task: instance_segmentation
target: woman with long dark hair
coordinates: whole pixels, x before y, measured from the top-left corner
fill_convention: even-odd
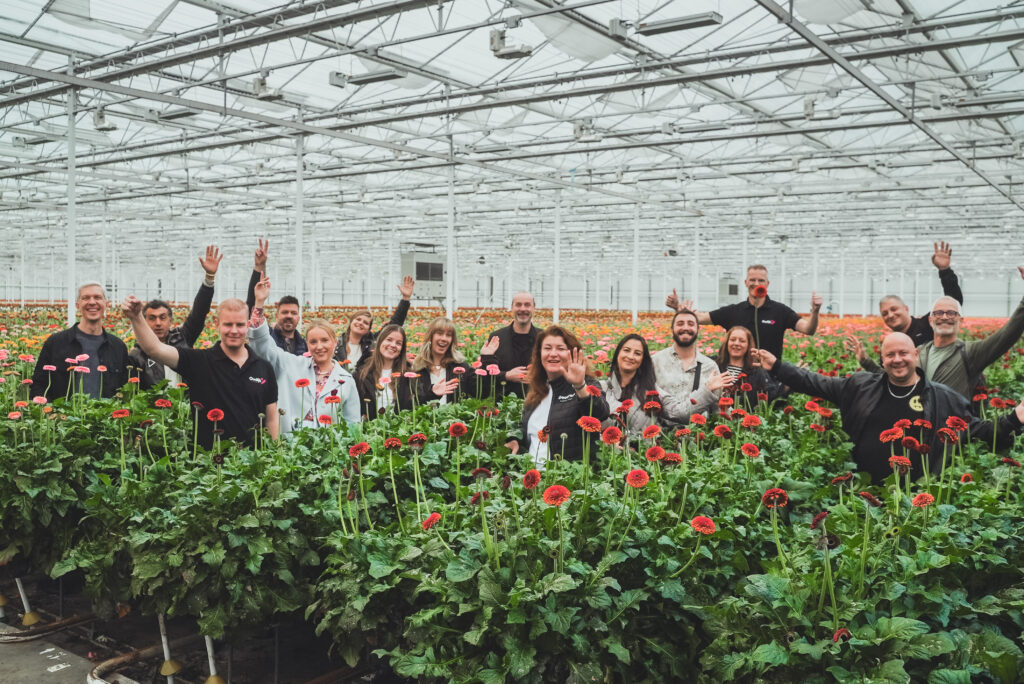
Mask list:
[[[353,315],[346,330],[340,338],[335,357],[354,373],[369,360],[375,342],[383,332],[383,329],[377,332],[371,331],[374,320],[370,310],[362,310]],[[401,298],[390,319],[388,325],[404,325],[410,306],[410,300],[414,290],[415,280],[410,276],[405,276],[399,287]]]
[[[412,370],[419,374],[416,390],[420,402],[438,401],[442,404],[459,400],[456,391],[463,396],[477,396],[477,377],[465,362],[465,357],[457,350],[458,334],[454,324],[449,318],[437,317],[430,323],[424,337],[424,341],[417,356],[412,363]]]
[[[776,381],[760,365],[753,353],[756,347],[754,337],[750,330],[742,326],[735,326],[728,330],[716,357],[716,361],[723,376],[731,376],[737,380],[731,389],[737,406],[745,404],[748,409],[754,408],[760,400],[771,401],[788,393],[787,388]]]
[[[409,378],[404,375],[409,369],[406,353],[406,333],[400,325],[389,324],[379,332],[377,345],[356,375],[362,415],[367,420],[372,420],[381,412],[390,408],[397,410],[408,410],[413,408],[413,404]]]
[[[538,334],[531,356],[530,369],[527,376],[528,392],[524,403],[521,424],[521,436],[512,437],[507,444],[513,453],[530,452],[535,467],[542,468],[551,457],[560,454],[566,460],[580,460],[583,456],[583,429],[577,421],[586,416],[596,420],[597,430],[609,414],[608,405],[595,378],[588,374],[586,361],[579,340],[571,333],[560,326],[551,326]],[[594,433],[589,441],[591,454],[596,452],[600,435]]]

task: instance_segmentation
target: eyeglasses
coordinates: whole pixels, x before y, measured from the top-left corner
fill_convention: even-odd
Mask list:
[[[945,317],[952,318],[956,318],[960,315],[958,311],[952,310],[936,310],[931,312],[931,316],[935,318],[941,318]]]

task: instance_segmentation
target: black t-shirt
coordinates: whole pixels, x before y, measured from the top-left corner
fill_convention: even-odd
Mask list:
[[[934,332],[929,322],[928,316],[922,317],[912,317],[910,324],[904,332],[914,341],[915,347],[934,340]]]
[[[198,411],[198,441],[204,448],[211,448],[213,441],[213,423],[206,417],[209,411],[216,408],[224,411],[224,418],[217,423],[217,427],[224,430],[222,439],[233,438],[246,445],[253,445],[253,430],[260,427],[259,414],[265,413],[267,405],[278,401],[278,387],[272,366],[264,359],[258,356],[247,346],[248,358],[241,368],[225,355],[219,342],[207,350],[178,349],[179,359],[177,370],[189,387],[191,401],[203,404]]]
[[[909,395],[906,387],[894,387],[887,379],[879,401],[865,423],[864,430],[853,451],[853,458],[859,470],[870,473],[874,483],[879,483],[893,472],[888,460],[893,454],[907,456],[912,462],[911,478],[915,479],[923,474],[922,456],[915,451],[903,448],[901,442],[886,443],[880,442],[880,436],[883,431],[892,428],[897,421],[908,418],[911,422],[924,416],[921,395],[925,383],[919,382]],[[920,429],[913,427],[904,431],[905,435],[920,439]]]
[[[532,351],[536,336],[532,331],[530,333],[520,334],[513,331],[511,336],[512,338],[512,352],[513,367],[526,366],[530,363]]]
[[[766,297],[764,304],[758,310],[747,300],[711,311],[709,314],[711,322],[726,329],[736,326],[743,326],[752,332],[762,348],[781,359],[785,330],[794,328],[800,317],[797,313],[787,306]],[[755,323],[755,310],[757,314]]]
[[[78,364],[89,369],[90,373],[73,373],[72,378],[78,383],[82,383],[81,389],[85,395],[94,398],[99,398],[101,389],[101,375],[98,369],[100,364],[99,355],[99,350],[104,340],[104,334],[94,335],[85,333],[81,328],[76,328],[76,338],[82,348],[83,353],[89,357]]]

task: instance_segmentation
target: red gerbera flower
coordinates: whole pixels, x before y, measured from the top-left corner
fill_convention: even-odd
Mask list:
[[[714,428],[713,432],[715,436],[719,437],[724,439],[730,437],[732,433],[731,429],[726,425],[719,425]]]
[[[912,464],[909,458],[899,455],[894,455],[889,458],[890,467],[894,469],[899,468],[901,469],[906,468],[910,468]]]
[[[817,423],[813,423],[809,426],[811,430],[816,431],[823,434],[826,430],[825,426]]]
[[[492,471],[485,467],[476,467],[471,473],[471,477],[483,479],[484,478],[488,478],[492,476]]]
[[[741,423],[741,427],[752,429],[757,427],[762,424],[762,420],[759,416],[755,415],[746,415]]]
[[[403,445],[401,439],[394,437],[390,437],[384,440],[384,449],[394,449],[399,448]]]
[[[832,638],[834,643],[841,641],[845,642],[850,640],[852,636],[851,632],[846,627],[836,630]]]
[[[583,416],[577,420],[577,425],[585,431],[593,433],[601,431],[601,421],[598,419],[591,416]]]
[[[618,427],[611,426],[606,428],[602,434],[602,440],[605,444],[612,445],[618,444],[622,438],[622,432]]]
[[[300,388],[304,388],[310,386],[310,380],[306,378],[301,378],[295,381],[295,387]]]
[[[1014,459],[1009,457],[1002,458],[1002,463],[1010,465],[1014,467],[1021,468],[1021,463]]]
[[[892,442],[900,439],[903,437],[904,433],[902,428],[895,427],[882,431],[879,438],[881,442],[886,443]]]
[[[822,521],[828,516],[830,512],[826,510],[815,515],[810,525],[810,530],[816,530],[819,526]]]
[[[787,492],[780,488],[770,488],[762,495],[762,504],[769,509],[779,507],[783,507],[787,505],[789,500]]]
[[[934,496],[927,492],[923,492],[918,494],[912,499],[912,506],[922,508],[931,505],[935,500]]]
[[[423,530],[428,530],[438,523],[441,519],[441,515],[436,512],[432,512],[421,524]]]
[[[448,429],[449,435],[456,438],[463,436],[469,431],[466,425],[460,422],[453,422]]]
[[[626,483],[635,488],[642,488],[648,483],[649,479],[648,473],[641,469],[633,469],[626,476]]]
[[[659,436],[661,432],[660,426],[656,425],[649,425],[643,429],[642,434],[643,439],[653,439]]]
[[[588,394],[593,397],[601,397],[601,391],[597,386],[587,384],[585,388],[587,393]]]
[[[330,395],[324,398],[324,403],[331,405],[336,404],[340,404],[342,401],[341,397],[337,395]]]
[[[663,409],[661,403],[657,401],[652,400],[644,403],[642,409],[644,412],[651,413],[659,412]]]
[[[169,400],[164,398],[160,398],[155,400],[154,405],[158,408],[171,408],[173,403]]]
[[[759,456],[760,452],[759,448],[755,445],[751,443],[744,443],[740,448],[741,452],[745,455],[751,458],[755,458]]]
[[[539,471],[535,469],[531,469],[524,474],[523,483],[525,489],[531,490],[537,487],[541,479],[541,475]]]
[[[349,450],[349,455],[353,458],[357,458],[367,453],[370,449],[370,445],[366,442],[360,442],[351,446]]]
[[[817,403],[812,400],[805,403],[805,409],[809,411],[817,413],[820,409],[820,407]]]
[[[937,430],[937,434],[941,442],[953,444],[958,442],[958,436],[953,430],[947,427],[942,427]]]
[[[415,433],[409,437],[407,441],[410,447],[419,448],[423,447],[427,443],[427,438],[425,434],[419,433]]]
[[[560,506],[570,499],[570,491],[565,487],[561,485],[552,485],[545,490],[542,497],[545,503],[552,506]]]
[[[541,444],[547,443],[550,433],[550,426],[545,426],[539,430],[537,434],[538,439]]]
[[[743,392],[749,392],[753,390],[752,384],[748,383],[745,382],[740,385],[740,390]]]
[[[783,409],[783,413],[787,415],[791,414],[795,412],[795,408],[791,405],[786,405]]]
[[[696,516],[691,520],[690,524],[693,529],[698,532],[705,535],[712,535],[716,530],[716,526],[713,520],[705,516]]]
[[[706,425],[707,419],[702,414],[696,413],[690,416],[689,421],[691,424],[702,425]]]
[[[847,473],[834,477],[831,481],[832,484],[842,483],[848,481],[852,479],[853,473],[848,471]]]
[[[323,425],[331,425],[333,421],[330,415],[325,414],[321,414],[318,418],[318,422]]]
[[[766,287],[762,285],[759,285],[754,288],[754,298],[762,298],[767,296],[768,292]]]
[[[119,419],[128,417],[130,415],[130,411],[127,409],[120,409],[116,410],[111,413],[112,418]]]
[[[661,460],[665,455],[665,451],[662,447],[658,446],[652,446],[646,450],[645,456],[647,460],[651,462],[655,462]]]
[[[212,422],[216,422],[222,420],[225,414],[222,409],[216,408],[210,409],[207,414],[207,419]]]
[[[674,464],[682,462],[682,458],[680,454],[673,452],[666,452],[663,457],[663,461],[667,463],[672,463]]]
[[[913,426],[917,427],[921,427],[927,430],[932,429],[932,425],[927,419],[920,418],[913,421]]]
[[[894,422],[894,427],[902,429],[909,429],[912,425],[911,421],[907,419],[901,419]]]
[[[967,422],[956,416],[949,416],[946,420],[946,426],[958,432],[965,431],[968,427]]]
[[[627,399],[622,401],[620,405],[618,410],[622,412],[627,412],[634,406],[635,402],[631,399]]]
[[[861,491],[858,495],[867,501],[871,505],[875,507],[879,507],[883,506],[883,502],[874,495],[866,491]]]
[[[480,492],[474,493],[471,498],[471,504],[477,504],[481,500],[481,496],[485,500],[489,499],[489,492],[485,490]]]
[[[756,396],[757,396],[758,401],[768,401],[768,397],[767,393],[762,392],[758,392]]]
[[[909,449],[914,451],[918,451],[920,447],[920,444],[917,439],[911,436],[906,436],[901,440],[901,444],[905,449]]]
[[[970,483],[974,481],[973,476],[969,473],[965,473],[961,476],[960,481],[962,483]]]
[[[720,408],[728,407],[734,405],[734,401],[731,397],[727,397],[723,396],[723,397],[719,399],[718,404]]]
[[[691,434],[691,430],[688,428],[681,428],[676,430],[675,435],[676,439],[680,439]]]

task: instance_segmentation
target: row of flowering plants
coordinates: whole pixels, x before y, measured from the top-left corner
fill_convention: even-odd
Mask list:
[[[846,681],[1016,682],[1024,671],[1021,471],[1014,454],[995,454],[984,445],[964,445],[957,423],[944,426],[957,441],[957,456],[940,477],[908,482],[894,441],[893,474],[883,486],[869,486],[864,476],[853,474],[835,412],[814,400],[752,415],[726,402],[712,418],[696,417],[680,430],[651,429],[626,443],[618,429],[589,426],[600,451],[588,466],[555,458],[542,472],[502,446],[519,422],[519,402],[510,398],[496,405],[474,400],[382,417],[370,424],[326,427],[254,451],[225,444],[211,453],[194,453],[190,415],[215,408],[190,406],[179,389],[138,392],[129,386],[115,399],[97,402],[24,403],[0,427],[1,490],[3,559],[56,576],[80,571],[99,608],[108,614],[129,605],[147,614],[190,615],[208,636],[239,636],[276,615],[302,610],[348,662],[363,661],[421,681]]]

